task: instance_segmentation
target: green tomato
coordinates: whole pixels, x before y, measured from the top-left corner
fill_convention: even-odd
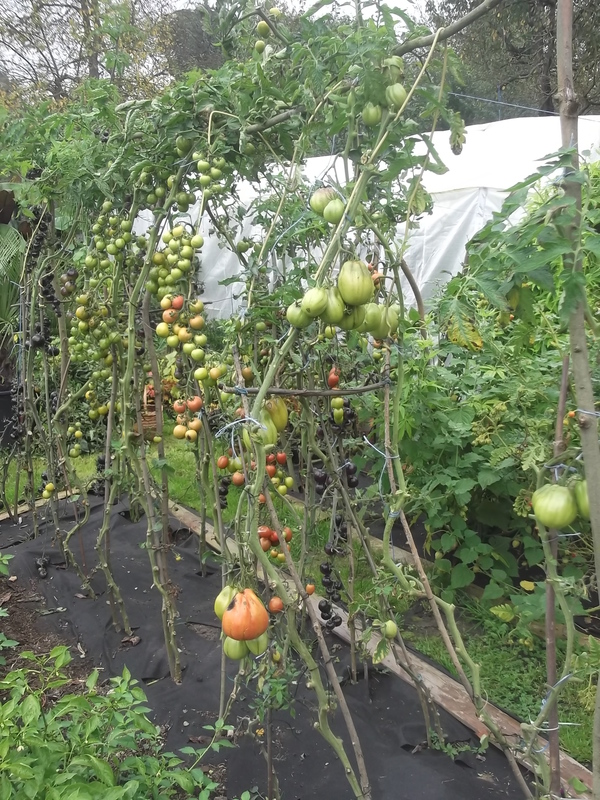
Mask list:
[[[387,104],[391,109],[396,110],[400,109],[404,104],[407,97],[407,93],[404,87],[399,83],[395,83],[387,87],[385,95]]]
[[[331,224],[337,225],[343,217],[345,212],[345,204],[341,199],[336,197],[327,204],[323,212],[324,219]]]
[[[387,620],[383,626],[383,630],[385,638],[390,639],[394,639],[398,632],[398,628],[396,623],[392,620]]]
[[[537,520],[540,524],[549,529],[561,529],[570,525],[575,520],[578,510],[574,494],[568,487],[552,484],[546,484],[534,493],[532,499],[532,507]]]
[[[590,520],[590,513],[589,498],[586,480],[577,480],[573,486],[573,491],[580,516],[587,520]]]
[[[380,106],[369,102],[367,103],[362,112],[362,120],[366,127],[373,127],[379,124],[382,118],[382,110]]]
[[[247,648],[253,655],[258,656],[264,653],[268,646],[268,633],[266,630],[261,636],[255,639],[246,641]]]
[[[214,610],[217,617],[222,620],[224,614],[230,604],[237,593],[234,587],[227,585],[221,591],[214,601]]]
[[[227,657],[233,660],[240,661],[247,655],[249,651],[246,642],[235,640],[229,637],[226,637],[223,643],[223,649]]]

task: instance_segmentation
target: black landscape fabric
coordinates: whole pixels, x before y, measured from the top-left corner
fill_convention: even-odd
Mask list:
[[[102,678],[120,674],[125,666],[144,684],[154,723],[168,727],[166,746],[171,751],[208,739],[204,725],[213,724],[218,712],[221,655],[219,622],[213,611],[213,601],[220,589],[220,568],[210,563],[208,577],[201,577],[195,535],[182,530],[169,554],[170,577],[178,592],[178,640],[184,672],[182,685],[176,686],[169,677],[162,632],[159,595],[152,585],[148,555],[143,546],[146,533],[145,520],[130,522],[126,505],[120,502],[112,508],[110,540],[112,569],[138,642],[133,647],[113,625],[103,577],[98,571],[91,580],[98,599],[83,597],[81,583],[74,569],[66,569],[53,539],[52,521],[42,519],[39,537],[30,540],[29,519],[24,516],[19,526],[7,520],[0,525],[0,549],[14,555],[10,568],[22,587],[29,584],[45,598],[46,613],[40,616],[39,625],[59,631],[68,644],[79,644],[91,660],[103,669]],[[371,668],[369,680],[343,686],[358,731],[375,800],[491,800],[521,795],[503,755],[491,748],[482,759],[470,751],[454,755],[422,748],[426,733],[415,690],[395,676]],[[293,687],[295,716],[286,711],[273,711],[274,764],[283,800],[351,800],[354,796],[334,752],[313,727],[316,703],[314,692],[306,688],[306,677],[300,674]],[[212,755],[209,761],[226,765],[226,796],[233,799],[254,786],[266,794],[266,762],[255,739],[240,735],[237,746]],[[104,509],[101,499],[90,496],[91,511],[88,523],[71,539],[71,548],[80,563],[84,554],[87,574],[96,564],[94,545]],[[243,718],[254,718],[253,704],[255,685],[243,685],[228,722],[243,727]],[[442,710],[441,720],[450,742],[478,744],[468,729]],[[334,637],[328,637],[339,676],[345,675],[349,659],[349,649]],[[61,500],[61,531],[68,531],[74,516],[73,505]],[[352,761],[352,753],[341,715],[336,711],[331,725],[342,738]],[[36,559],[49,558],[47,578],[39,578]],[[232,687],[238,664],[228,662],[228,683]],[[184,527],[175,519],[170,520],[175,531]]]

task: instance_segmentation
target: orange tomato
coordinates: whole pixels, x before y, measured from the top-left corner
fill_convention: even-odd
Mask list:
[[[305,590],[308,595],[310,595],[314,594],[315,590],[315,584],[310,583],[305,586]]]
[[[269,610],[272,614],[277,614],[283,611],[284,605],[282,600],[278,597],[273,597],[269,602],[268,606]]]
[[[182,295],[178,295],[171,298],[171,308],[178,310],[180,310],[183,306],[184,302],[184,298]]]
[[[218,458],[217,463],[217,467],[220,469],[225,469],[228,467],[229,463],[229,459],[227,456],[223,455]]]
[[[173,308],[169,308],[163,311],[162,318],[164,322],[170,324],[175,322],[178,318],[178,312]]]
[[[258,497],[258,501],[261,505],[262,504],[266,503],[266,498],[264,494],[262,493],[260,493]]]
[[[239,487],[244,485],[245,479],[243,473],[239,471],[235,471],[232,476],[232,481],[233,485]]]

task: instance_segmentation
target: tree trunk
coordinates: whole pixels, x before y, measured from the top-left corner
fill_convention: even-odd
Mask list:
[[[97,0],[81,0],[81,16],[84,38],[84,44],[88,67],[88,77],[96,79],[100,78],[99,65],[99,45],[97,31],[98,15]]]

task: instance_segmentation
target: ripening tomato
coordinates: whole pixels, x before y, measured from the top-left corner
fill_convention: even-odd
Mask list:
[[[163,311],[162,318],[164,322],[170,324],[176,322],[179,316],[177,311],[173,308],[169,308]]]
[[[217,467],[220,469],[225,469],[228,467],[229,463],[229,459],[227,456],[223,455],[218,458],[217,463]]]
[[[243,473],[239,471],[237,471],[232,474],[232,482],[234,486],[240,487],[244,485],[245,479]]]
[[[283,611],[284,605],[282,600],[278,597],[272,597],[268,605],[269,611],[273,614],[279,613]]]
[[[178,295],[171,298],[171,308],[173,308],[177,310],[181,310],[183,306],[184,302],[184,298],[182,295]]]
[[[196,395],[187,399],[187,407],[191,412],[195,413],[201,410],[203,406],[203,400],[200,396]]]
[[[271,546],[271,542],[269,538],[265,537],[261,537],[260,540],[260,544],[263,551],[266,552],[270,550]]]
[[[277,472],[275,465],[271,464],[270,464],[266,466],[266,472],[269,477],[272,478],[276,475],[276,470]]]
[[[285,541],[289,543],[291,541],[293,534],[292,529],[287,526],[285,527],[284,527],[282,532],[284,537]]]
[[[185,412],[186,408],[186,403],[182,400],[176,400],[173,404],[173,410],[174,410],[176,414],[182,414]]]

